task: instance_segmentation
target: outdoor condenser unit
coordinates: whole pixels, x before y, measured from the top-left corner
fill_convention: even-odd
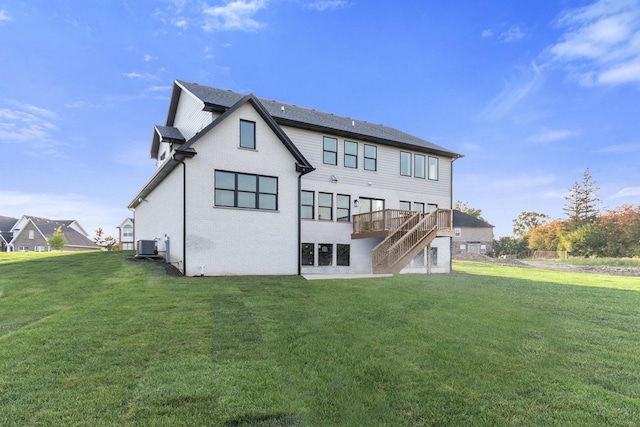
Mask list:
[[[136,250],[136,257],[153,257],[158,255],[157,246],[155,240],[138,240]]]

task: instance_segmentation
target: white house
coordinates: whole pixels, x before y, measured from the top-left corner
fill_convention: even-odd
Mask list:
[[[230,275],[398,272],[449,272],[451,263],[453,162],[461,155],[393,128],[225,90],[175,80],[165,125],[154,127],[150,156],[157,162],[157,170],[128,205],[134,211],[136,243],[155,241],[158,252],[187,275]]]
[[[134,235],[134,222],[133,218],[125,218],[125,220],[117,227],[119,231],[119,236],[118,241],[120,250],[135,250]]]

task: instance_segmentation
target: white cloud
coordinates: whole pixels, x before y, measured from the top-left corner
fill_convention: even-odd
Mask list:
[[[55,112],[39,107],[30,104],[12,101],[5,101],[6,107],[0,109],[0,143],[15,143],[24,144],[29,147],[38,149],[37,153],[54,156],[61,156],[57,148],[62,145],[56,140],[56,134],[59,130],[57,125],[53,122],[58,116]],[[34,150],[32,154],[36,153]]]
[[[498,119],[504,116],[531,92],[537,88],[542,83],[543,79],[541,68],[534,63],[532,63],[530,68],[523,71],[522,76],[514,82],[505,82],[505,86],[502,92],[495,97],[483,111],[480,115],[481,118],[492,119]]]
[[[556,21],[557,26],[565,30],[559,42],[552,46],[549,51],[554,61],[565,64],[574,80],[585,86],[600,84],[616,85],[636,82],[640,82],[640,2],[636,0],[599,0],[592,4],[584,7],[565,11]]]
[[[223,30],[231,30],[254,31],[259,29],[265,26],[265,24],[254,19],[254,17],[258,12],[266,7],[266,0],[232,0],[227,2],[222,6],[204,6],[203,11],[205,15],[205,23],[202,28],[206,31]]]
[[[524,38],[525,34],[519,27],[515,26],[508,29],[500,34],[499,39],[501,42],[508,43],[514,42],[523,38]]]
[[[613,199],[617,199],[636,196],[640,196],[640,187],[626,187],[612,195],[611,198]]]
[[[489,38],[493,36],[493,31],[490,29],[486,29],[482,31],[481,36],[483,38]]]
[[[339,9],[345,8],[345,7],[349,6],[349,2],[342,0],[318,0],[320,1],[315,1],[308,4],[308,8],[320,11]]]
[[[6,10],[2,9],[1,11],[0,9],[0,25],[2,25],[8,22],[10,22],[14,19],[10,16],[9,16]]]
[[[621,153],[626,153],[640,151],[640,144],[613,144],[615,145],[605,146],[595,152],[610,153],[618,154]]]
[[[180,18],[179,18],[174,21],[174,25],[179,28],[186,28],[188,25],[188,20],[182,17]]]
[[[549,143],[558,141],[574,137],[580,134],[580,131],[561,129],[544,129],[536,135],[532,136],[529,140],[535,143]]]

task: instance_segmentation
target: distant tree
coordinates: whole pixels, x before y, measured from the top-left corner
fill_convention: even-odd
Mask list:
[[[61,230],[61,226],[59,226],[54,232],[51,238],[47,239],[47,242],[50,248],[54,250],[62,250],[66,246],[67,242],[65,237]]]
[[[613,257],[625,257],[640,256],[640,205],[634,207],[631,205],[626,204],[610,210],[606,210],[599,218],[598,225],[604,234],[607,242],[604,251],[604,256]]]
[[[504,255],[515,255],[520,258],[527,257],[528,255],[528,240],[527,236],[519,238],[509,237],[501,237],[497,240],[493,240],[493,256],[498,257]]]
[[[602,256],[607,243],[606,238],[601,228],[594,224],[584,224],[572,230],[563,230],[558,232],[559,240],[558,250],[565,250],[574,256],[581,256],[585,257],[592,256]]]
[[[531,212],[522,212],[517,218],[513,220],[513,234],[518,237],[522,236],[526,234],[530,231],[548,222],[551,218],[550,216],[543,213]]]
[[[596,223],[599,213],[598,207],[601,201],[597,194],[599,187],[596,186],[596,182],[592,177],[588,168],[584,171],[582,183],[575,182],[573,186],[569,189],[569,194],[564,198],[567,202],[563,208],[563,210],[567,216],[568,220],[567,225],[570,230],[574,230],[583,225]]]
[[[456,201],[456,205],[455,203],[454,209],[467,214],[481,220],[486,222],[486,221],[482,216],[482,210],[480,209],[471,208],[469,207],[467,202]]]
[[[562,230],[563,224],[563,220],[556,220],[545,224],[540,225],[530,230],[528,234],[529,238],[528,243],[528,248],[531,250],[557,251],[559,243],[560,242],[558,233]]]
[[[117,246],[118,242],[114,237],[110,236],[103,237],[104,235],[104,230],[101,228],[97,228],[99,229],[95,230],[96,235],[94,238],[94,242],[98,245],[105,249],[105,250],[110,251],[114,250]]]

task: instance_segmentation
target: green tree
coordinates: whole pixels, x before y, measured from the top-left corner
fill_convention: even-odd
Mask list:
[[[65,247],[67,242],[65,237],[61,230],[61,226],[59,226],[54,232],[51,238],[47,239],[47,242],[50,248],[54,250],[61,250]]]
[[[519,238],[505,236],[493,241],[493,256],[498,257],[504,255],[515,255],[519,258],[528,257],[528,238],[526,235]]]
[[[582,183],[575,182],[573,186],[569,189],[569,194],[564,198],[567,202],[563,208],[563,210],[567,216],[568,220],[567,225],[569,230],[574,230],[583,225],[596,223],[599,213],[598,207],[601,201],[597,194],[599,187],[596,186],[596,182],[592,177],[588,168],[584,171]]]
[[[467,214],[481,220],[486,222],[486,221],[482,216],[482,210],[480,209],[471,208],[469,207],[467,202],[456,201],[456,203],[454,207],[454,209]]]
[[[530,231],[546,223],[548,223],[551,218],[550,216],[543,213],[531,212],[522,212],[517,218],[513,220],[513,234],[518,237],[522,236],[526,234]]]

